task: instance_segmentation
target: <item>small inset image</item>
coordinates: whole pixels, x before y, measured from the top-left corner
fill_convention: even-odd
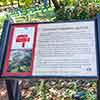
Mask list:
[[[13,33],[14,31],[13,35],[13,39],[11,49],[32,49],[33,48],[34,36],[35,28],[33,27],[26,27],[28,28],[21,27],[18,27],[14,28],[14,29]]]
[[[15,49],[12,49],[14,50],[11,50],[10,55],[8,66],[8,72],[30,72],[30,66],[33,66],[31,65],[32,63],[32,50],[24,50],[26,49],[22,50],[17,49],[19,50]]]
[[[30,37],[28,37],[27,33],[26,35],[24,34],[20,34],[22,35],[18,35],[16,38],[16,43],[21,43],[21,45],[24,49],[25,45],[25,43],[28,42],[30,42]]]

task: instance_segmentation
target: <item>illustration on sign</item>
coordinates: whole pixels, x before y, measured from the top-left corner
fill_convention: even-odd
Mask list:
[[[28,35],[24,35],[20,34],[22,35],[18,35],[16,39],[16,42],[22,42],[22,47],[25,47],[25,43],[30,41],[30,37],[29,39]]]
[[[11,47],[10,52],[8,52],[8,54],[6,56],[5,70],[6,72],[5,71],[6,74],[13,73],[21,73],[26,72],[26,76],[28,72],[29,74],[31,73],[32,61],[32,53],[34,41],[35,27],[34,25],[29,26],[29,25],[24,26],[26,27],[20,26],[13,26],[12,30],[11,31],[11,36],[13,37],[12,41],[9,42],[12,44],[9,44],[9,47]]]

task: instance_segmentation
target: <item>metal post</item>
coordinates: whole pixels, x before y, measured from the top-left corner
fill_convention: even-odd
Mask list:
[[[0,43],[0,77],[3,71],[3,67],[1,67],[2,66],[4,66],[4,62],[6,49],[7,45],[8,37],[11,25],[11,22],[9,20],[5,20],[2,33],[0,41]]]
[[[9,100],[21,100],[21,93],[19,88],[18,81],[16,80],[6,80],[6,84],[8,93]]]
[[[97,80],[97,100],[100,100],[100,80]]]

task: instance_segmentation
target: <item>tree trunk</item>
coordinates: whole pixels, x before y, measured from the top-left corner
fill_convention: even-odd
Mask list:
[[[57,1],[58,0],[52,0],[53,3],[56,9],[59,9],[60,7],[60,6]]]
[[[10,0],[10,2],[13,8],[13,0]]]
[[[51,0],[49,0],[49,7],[51,7]]]
[[[38,4],[41,4],[40,0],[38,0]]]
[[[18,7],[20,7],[20,3],[19,2],[21,1],[18,0]]]

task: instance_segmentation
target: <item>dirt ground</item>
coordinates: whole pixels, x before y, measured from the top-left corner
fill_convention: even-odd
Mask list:
[[[8,100],[8,96],[6,87],[5,82],[4,80],[0,80],[0,100]]]

